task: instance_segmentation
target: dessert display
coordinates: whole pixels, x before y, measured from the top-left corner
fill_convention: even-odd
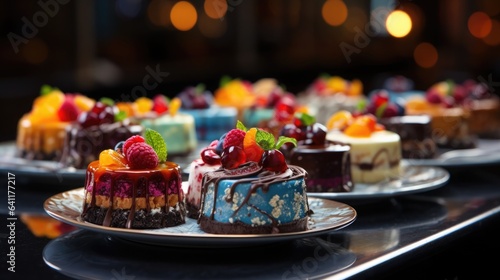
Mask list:
[[[356,110],[359,102],[365,99],[363,92],[363,85],[361,81],[357,79],[350,81],[338,76],[331,76],[326,74],[318,77],[314,81],[306,90],[298,95],[297,100],[298,103],[307,107],[309,114],[315,116],[318,122],[324,124],[327,122],[329,116],[340,110],[346,110],[352,112]]]
[[[219,138],[223,133],[234,127],[237,121],[237,109],[233,107],[221,107],[214,104],[212,92],[208,91],[202,83],[196,86],[189,86],[176,96],[181,99],[181,105],[180,112],[193,116],[196,130],[196,136],[199,141],[208,141]]]
[[[196,134],[195,121],[193,116],[185,113],[180,113],[179,109],[182,105],[182,101],[177,97],[170,100],[160,93],[151,99],[147,97],[140,97],[132,103],[132,110],[134,113],[133,120],[138,123],[146,129],[152,129],[159,132],[168,145],[170,155],[184,155],[188,154],[196,149],[198,142]]]
[[[201,194],[203,178],[204,174],[208,172],[215,171],[221,167],[220,157],[216,153],[215,149],[218,146],[219,140],[213,140],[209,146],[203,149],[200,153],[200,157],[192,161],[189,167],[188,188],[186,195],[186,205],[187,213],[188,217],[196,219],[199,217],[199,210],[201,203]]]
[[[80,113],[90,110],[96,101],[79,93],[64,93],[60,90],[46,85],[41,88],[41,95],[34,100],[31,111],[23,115],[18,122],[16,141],[16,153],[20,157],[32,160],[39,160],[60,161],[66,137],[66,128],[74,121],[75,121]]]
[[[270,234],[303,231],[308,229],[309,217],[311,213],[308,203],[305,180],[307,173],[303,168],[287,164],[283,155],[278,148],[283,144],[289,142],[296,143],[295,139],[291,138],[281,137],[276,141],[272,134],[261,129],[255,128],[247,129],[242,123],[238,121],[237,128],[230,130],[219,144],[222,150],[220,154],[214,153],[215,159],[219,158],[222,168],[206,173],[203,177],[202,197],[198,222],[203,231],[216,234]]]
[[[293,122],[284,126],[281,132],[281,135],[297,139],[297,146],[283,145],[282,150],[290,164],[299,166],[305,169],[308,175],[306,179],[307,192],[349,192],[353,190],[354,184],[351,177],[350,154],[351,149],[349,145],[341,143],[334,143],[326,140],[327,130],[325,126],[316,122],[314,117],[304,113],[297,113]]]
[[[386,130],[381,124],[377,123],[376,117],[370,114],[354,116],[349,111],[339,111],[330,118],[330,125],[331,129],[325,138],[330,141],[344,143],[350,145],[351,149],[350,153],[351,165],[352,179],[355,183],[376,183],[388,178],[397,178],[400,174],[402,153],[400,136],[396,133]]]
[[[182,181],[180,168],[176,163],[167,161],[167,149],[166,144],[160,134],[153,130],[147,129],[144,137],[137,135],[131,137],[120,143],[113,149],[106,149],[101,152],[98,160],[91,162],[88,166],[86,172],[83,207],[81,216],[84,221],[108,227],[143,229],[171,227],[185,223],[186,210],[184,203],[184,194],[181,187]]]
[[[406,99],[405,110],[407,115],[429,115],[431,119],[432,133],[433,139],[437,146],[441,148],[461,149],[468,148],[472,148],[476,146],[476,137],[471,133],[469,128],[470,110],[463,106],[461,102],[465,100],[465,89],[461,86],[457,86],[452,82],[440,82],[428,89],[424,95],[410,97]]]
[[[433,139],[431,120],[430,116],[426,115],[405,115],[405,110],[403,105],[396,101],[392,101],[389,92],[385,90],[378,90],[373,92],[368,100],[360,108],[360,112],[354,113],[367,114],[371,114],[377,117],[377,121],[384,126],[386,130],[397,133],[401,137],[402,153],[403,158],[410,159],[429,159],[436,156],[437,146]]]
[[[130,120],[123,111],[120,111],[113,101],[107,98],[103,98],[93,104],[95,105],[87,112],[83,112],[78,116],[78,120],[69,125],[65,132],[66,134],[61,161],[64,165],[80,169],[86,168],[89,163],[98,159],[102,150],[114,148],[120,142],[134,135],[141,135],[144,131],[142,126]]]

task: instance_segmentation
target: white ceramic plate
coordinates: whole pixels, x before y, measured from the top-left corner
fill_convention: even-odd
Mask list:
[[[442,186],[448,181],[450,176],[448,171],[440,167],[418,166],[408,165],[404,164],[401,176],[397,178],[391,178],[375,184],[356,184],[352,192],[327,192],[319,193],[309,192],[307,196],[312,197],[331,199],[341,201],[353,201],[378,199],[423,192],[431,190]]]
[[[44,203],[44,208],[47,213],[54,218],[77,227],[143,243],[168,246],[195,247],[216,247],[243,246],[276,242],[314,236],[344,227],[352,223],[355,219],[357,214],[354,208],[344,203],[318,198],[310,198],[309,203],[313,212],[308,230],[300,232],[272,234],[234,235],[209,234],[202,231],[199,227],[196,220],[187,218],[185,224],[169,228],[144,230],[106,227],[86,222],[80,218],[84,194],[83,188],[79,188],[57,194],[47,199]]]

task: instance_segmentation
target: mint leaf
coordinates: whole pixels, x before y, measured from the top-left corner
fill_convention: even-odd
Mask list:
[[[45,84],[41,86],[40,91],[40,95],[46,95],[55,90],[59,90],[57,87],[53,87],[49,85]]]
[[[227,85],[225,84],[227,84],[232,80],[231,77],[230,77],[226,75],[222,77],[220,81],[220,87],[223,87]]]
[[[314,124],[316,121],[315,117],[306,113],[303,113],[299,112],[294,115],[295,118],[299,119],[302,125],[304,126],[308,126]]]
[[[279,149],[283,144],[288,143],[292,143],[296,148],[297,144],[297,140],[294,138],[282,136],[280,136],[276,144],[275,149]]]
[[[106,105],[111,106],[113,106],[115,104],[113,99],[105,97],[102,97],[99,101]]]
[[[119,122],[125,120],[127,117],[127,113],[125,111],[121,110],[119,112],[114,115],[114,118],[115,122]]]
[[[246,127],[242,122],[238,120],[236,126],[236,128],[244,131],[247,132],[248,129]]]
[[[274,135],[268,132],[261,129],[258,129],[256,133],[255,140],[255,141],[262,149],[267,150],[271,150],[275,148],[275,140]]]
[[[165,162],[167,158],[167,147],[165,142],[161,134],[156,131],[152,129],[147,128],[145,131],[145,137],[146,143],[152,147],[157,154],[160,162]]]
[[[386,103],[381,104],[376,110],[375,114],[378,119],[379,117],[379,119],[383,117],[385,110],[388,104],[388,102],[384,102]]]
[[[198,84],[195,88],[195,91],[197,95],[200,95],[204,93],[202,92],[204,92],[206,88],[204,84],[202,83]]]
[[[367,100],[363,99],[362,99],[357,103],[356,108],[357,110],[361,112],[365,110],[368,104]]]

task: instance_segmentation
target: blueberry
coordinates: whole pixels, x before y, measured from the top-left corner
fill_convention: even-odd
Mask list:
[[[225,138],[227,134],[228,133],[224,133],[219,139],[218,144],[215,149],[215,152],[219,155],[221,155],[223,150],[223,143]]]
[[[125,142],[126,141],[121,141],[117,143],[114,148],[115,151],[120,152],[122,151],[122,148]]]

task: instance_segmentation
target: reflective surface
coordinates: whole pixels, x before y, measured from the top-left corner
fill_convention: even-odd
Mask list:
[[[237,248],[186,248],[157,246],[133,242],[104,233],[63,226],[56,220],[49,223],[43,209],[43,201],[58,193],[43,185],[16,185],[16,274],[1,270],[2,279],[28,279],[34,275],[48,279],[65,279],[69,278],[86,279],[136,279],[166,277],[171,274],[173,278],[206,279],[236,279],[240,278],[289,279],[323,278],[328,279],[383,279],[387,276],[409,277],[426,273],[421,261],[441,252],[446,254],[433,262],[436,270],[429,279],[465,279],[460,272],[494,271],[494,259],[476,256],[500,247],[497,227],[485,227],[500,222],[500,165],[471,168],[450,169],[450,180],[442,187],[425,192],[360,203],[352,201],[357,214],[356,220],[349,226],[321,235],[268,244]],[[0,210],[0,219],[7,220],[6,192],[0,198],[4,205]],[[1,233],[3,243],[10,234],[3,228]],[[1,262],[6,263],[6,253],[2,252]],[[439,275],[439,269],[447,270]]]

